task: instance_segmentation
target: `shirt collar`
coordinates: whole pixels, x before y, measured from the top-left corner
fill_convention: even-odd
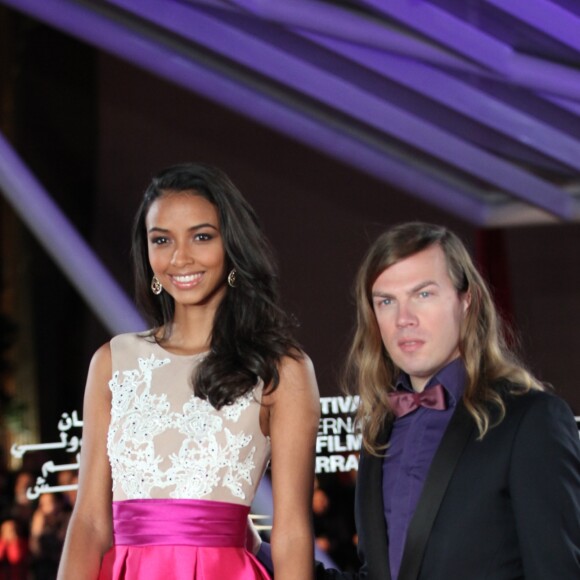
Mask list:
[[[462,396],[465,389],[467,379],[467,375],[464,363],[460,357],[458,357],[439,370],[428,382],[425,388],[425,391],[437,384],[442,384],[447,394],[449,406],[454,406]],[[413,391],[409,377],[406,373],[401,373],[397,379],[396,384],[396,390],[405,390],[411,392]]]

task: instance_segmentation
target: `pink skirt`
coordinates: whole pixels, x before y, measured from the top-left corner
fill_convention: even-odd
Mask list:
[[[269,576],[265,569],[245,547],[248,507],[230,503],[200,500],[162,500],[151,499],[113,502],[114,546],[104,555],[98,580],[270,580]]]

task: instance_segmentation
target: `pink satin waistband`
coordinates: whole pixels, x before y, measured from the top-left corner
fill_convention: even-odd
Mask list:
[[[200,500],[147,499],[145,500],[113,501],[114,545],[185,545],[205,547],[243,547],[245,543],[246,526],[249,507],[242,505],[223,502]]]

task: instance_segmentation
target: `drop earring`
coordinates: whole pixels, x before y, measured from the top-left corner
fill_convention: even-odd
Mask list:
[[[232,269],[228,275],[227,280],[229,286],[233,288],[236,287],[236,268]]]
[[[157,277],[154,275],[152,278],[151,285],[151,289],[154,294],[157,295],[161,294],[161,293],[163,289],[162,285]]]

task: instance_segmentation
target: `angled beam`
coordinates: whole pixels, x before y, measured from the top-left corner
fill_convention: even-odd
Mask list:
[[[316,113],[305,111],[297,113],[297,103],[278,106],[284,99],[282,95],[268,95],[268,90],[244,87],[240,82],[228,82],[223,71],[215,72],[186,60],[182,54],[163,49],[148,41],[143,31],[127,30],[120,25],[82,8],[78,3],[70,4],[63,0],[49,0],[40,3],[29,0],[3,0],[48,22],[133,62],[139,66],[242,113],[261,123],[271,126],[305,143],[321,150],[388,183],[398,186],[423,199],[474,223],[485,224],[485,205],[474,196],[467,195],[445,176],[441,180],[433,176],[433,168],[417,170],[414,163],[402,161],[394,154],[387,158],[376,143],[372,143],[361,134],[353,135],[352,128],[341,126],[337,119],[324,123],[316,121]]]
[[[261,18],[292,28],[350,41],[355,44],[383,50],[457,72],[471,74],[505,84],[514,84],[527,89],[539,91],[541,97],[567,110],[566,99],[580,99],[580,74],[578,70],[539,59],[511,52],[510,66],[502,67],[496,72],[497,63],[487,58],[478,64],[443,50],[436,45],[392,29],[386,22],[380,23],[378,17],[367,22],[363,19],[359,22],[357,13],[308,0],[290,0],[283,2],[265,2],[261,0],[230,0],[226,3],[220,0],[183,0],[191,4],[211,7],[232,13],[236,12],[235,5]],[[445,43],[445,35],[434,39]],[[464,27],[464,35],[470,35],[470,29]],[[431,27],[426,27],[424,34],[428,36]],[[409,17],[410,27],[413,23],[413,18]]]
[[[580,141],[514,108],[458,79],[426,65],[359,46],[313,34],[306,34],[313,41],[356,63],[419,93],[438,103],[447,107],[480,124],[493,129],[520,144],[525,146],[580,172]]]
[[[404,23],[411,28],[469,58],[499,75],[501,82],[514,84],[551,95],[580,100],[580,71],[575,68],[517,53],[508,45],[497,40],[433,5],[427,2],[414,2],[407,0],[390,1],[378,0],[360,0],[364,4],[370,6],[380,13]]]
[[[395,19],[413,29],[449,48],[492,70],[504,70],[508,58],[513,52],[512,47],[495,39],[453,15],[426,1],[419,2],[407,0],[386,1],[382,0],[361,0],[362,4],[371,7],[379,13]]]
[[[373,127],[446,163],[478,178],[525,201],[565,219],[571,219],[570,199],[564,192],[527,172],[432,125],[381,99],[363,88],[370,81],[362,69],[358,70],[360,78],[344,80],[335,70],[325,70],[319,63],[313,64],[260,39],[255,26],[250,33],[194,9],[173,3],[169,6],[162,0],[150,0],[145,4],[136,4],[131,0],[112,0],[110,2],[145,19],[149,19],[175,34],[200,44],[231,60],[271,78],[369,126]],[[295,49],[304,51],[309,48],[294,41]],[[310,52],[305,55],[305,60],[311,56]]]
[[[280,93],[275,93],[238,74],[235,81],[228,77],[225,71],[205,59],[203,64],[194,61],[193,56],[160,44],[158,29],[151,33],[152,41],[144,29],[134,30],[67,0],[0,0],[14,8],[123,59],[175,84],[240,113],[263,125],[270,127],[308,146],[323,152],[386,183],[399,188],[420,199],[477,225],[485,225],[485,206],[476,196],[468,195],[455,183],[441,175],[434,175],[430,168],[417,168],[416,162],[402,160],[390,151],[385,144],[337,119],[322,118],[318,111],[310,110]]]
[[[71,223],[67,219],[12,148],[8,141],[0,134],[0,187],[6,199],[64,273],[93,311],[97,317],[112,334],[143,330],[146,326],[134,306]]]
[[[580,117],[580,101],[573,101],[566,99],[549,95],[542,95],[547,100],[549,100],[559,107],[579,117]]]
[[[512,202],[488,207],[485,221],[486,227],[493,228],[501,228],[519,226],[527,226],[535,224],[555,224],[560,222],[549,214],[531,206],[522,204],[521,202]],[[580,221],[580,200],[573,198],[574,214],[575,216],[574,221]]]
[[[283,25],[287,28],[308,31],[366,46],[372,47],[424,61],[444,67],[472,74],[480,74],[485,70],[466,59],[432,43],[401,32],[392,25],[371,16],[366,16],[346,8],[311,0],[284,0],[284,2],[265,2],[261,0],[230,0],[226,3],[220,0],[185,0],[191,4],[203,5],[239,13],[234,6],[261,19]]]
[[[536,208],[515,201],[510,203],[502,204],[495,206],[489,206],[487,209],[486,221],[486,226],[490,228],[502,228],[522,226],[527,226],[535,224],[556,224],[560,222],[551,215]]]
[[[580,17],[553,2],[545,0],[483,0],[491,5],[549,36],[576,51],[580,52]]]
[[[189,4],[207,6],[227,13],[240,14],[239,10],[244,10],[262,19],[282,25],[298,33],[311,32],[319,38],[329,37],[333,39],[346,41],[356,46],[380,49],[384,53],[403,56],[450,71],[465,73],[504,84],[515,84],[513,79],[503,77],[498,73],[441,49],[435,44],[399,31],[377,17],[370,19],[344,8],[339,8],[311,0],[287,0],[283,2],[266,2],[258,0],[185,0]],[[529,70],[529,76],[520,74],[517,81],[522,88],[540,91],[539,97],[564,110],[580,116],[580,102],[576,103],[569,98],[577,97],[580,73],[552,65],[541,60],[514,54],[512,59],[521,61],[524,71]],[[557,78],[565,80],[572,75],[571,83],[557,82]],[[558,114],[556,110],[551,110],[550,118]],[[553,94],[542,94],[543,90],[550,90]],[[524,94],[519,99],[526,99],[528,95]]]

